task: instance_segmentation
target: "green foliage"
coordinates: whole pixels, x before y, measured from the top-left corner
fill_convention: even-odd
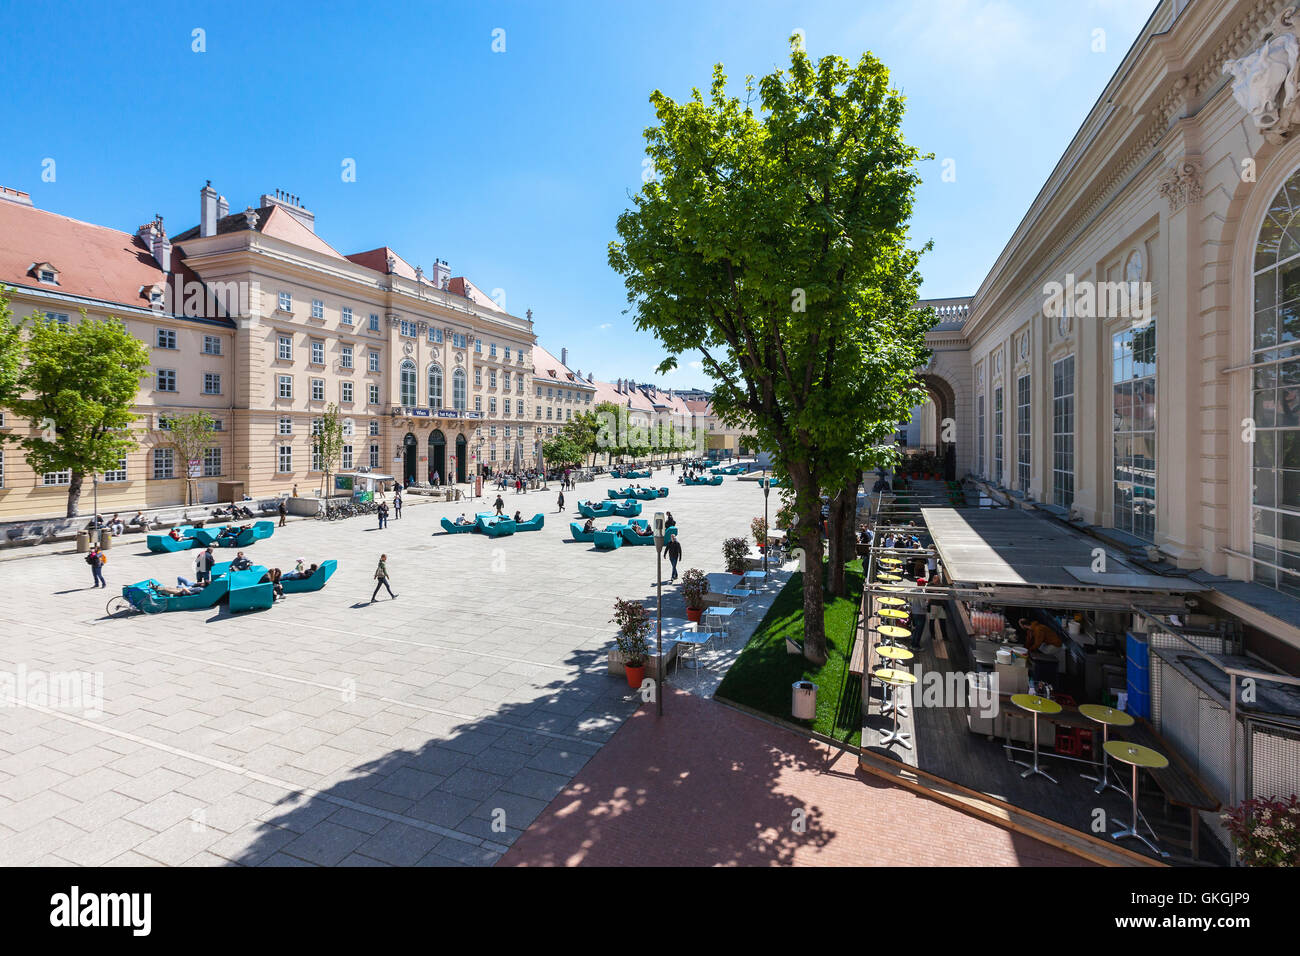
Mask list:
[[[687,607],[697,609],[703,608],[704,598],[708,591],[707,577],[703,571],[697,568],[689,568],[682,574],[681,583],[683,594]]]
[[[643,666],[649,652],[647,638],[654,623],[649,612],[640,602],[616,598],[613,618],[610,622],[618,624],[619,629],[616,639],[618,649],[624,655],[625,663],[634,666]]]
[[[717,65],[708,101],[696,90],[681,104],[658,91],[650,96],[659,122],[644,134],[655,172],[617,222],[618,241],[610,244],[609,264],[624,277],[637,327],[653,331],[669,354],[659,369],[673,369],[681,352],[698,350],[714,383],[713,406],[723,423],[742,428],[776,456],[775,476],[790,482],[804,527],[815,527],[822,488],[838,488],[889,456],[897,425],[923,397],[914,373],[927,359],[924,338],[933,314],[916,311],[921,250],[909,248],[907,231],[922,155],[902,139],[903,97],[890,86],[887,68],[868,52],[854,65],[831,55],[815,63],[793,43],[790,68],[746,83],[747,102],[727,93],[724,69]],[[825,656],[819,614],[808,614],[814,656]],[[807,584],[809,607],[820,601],[819,591]]]
[[[746,538],[732,537],[723,541],[723,554],[725,566],[730,573],[742,573],[745,569],[745,561],[750,552],[749,542]]]
[[[345,439],[342,418],[338,406],[334,403],[329,403],[320,421],[319,430],[312,436],[313,452],[319,455],[324,481],[324,494],[328,496],[333,493],[332,477],[340,460]]]
[[[0,287],[0,407],[11,407],[10,403],[19,395],[19,376],[23,357],[22,322],[13,320],[4,285]]]
[[[63,327],[40,313],[32,315],[16,384],[22,395],[10,399],[7,406],[18,416],[32,421],[34,432],[17,438],[35,472],[70,470],[72,478],[69,487],[67,516],[76,516],[83,476],[117,468],[120,459],[137,445],[130,428],[136,417],[131,410],[150,363],[149,348],[129,333],[122,322],[114,318],[103,321],[90,321],[83,309],[80,322]]]

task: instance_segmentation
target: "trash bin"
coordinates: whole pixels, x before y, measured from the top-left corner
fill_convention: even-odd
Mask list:
[[[100,546],[101,550],[106,550],[112,548],[113,534],[107,530],[101,530],[99,535],[100,541]]]
[[[78,553],[87,553],[89,549],[89,533],[84,530],[77,532],[77,542],[76,547]]]
[[[797,681],[792,684],[792,715],[795,719],[808,720],[814,719],[816,711],[816,698],[818,685],[805,681]]]

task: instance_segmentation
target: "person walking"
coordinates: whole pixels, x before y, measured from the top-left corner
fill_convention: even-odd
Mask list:
[[[495,512],[497,516],[502,516],[504,509],[504,502],[502,497],[499,493],[494,503]]]
[[[665,551],[671,565],[671,571],[670,582],[677,580],[677,566],[682,554],[682,549],[679,540],[675,534],[667,543]]]
[[[558,496],[558,503],[557,512],[563,512],[565,509],[565,501],[563,491],[561,491]]]
[[[282,528],[286,526],[287,512],[287,503],[285,499],[281,498],[278,504],[278,512],[279,518],[278,527]]]
[[[92,571],[92,588],[107,587],[103,572],[103,566],[106,562],[106,557],[98,547],[91,547],[85,558]]]
[[[215,563],[215,556],[212,547],[208,546],[196,555],[195,566],[196,581],[202,585],[210,581],[212,568]]]
[[[395,599],[396,595],[392,592],[389,580],[388,572],[386,566],[386,554],[381,554],[378,565],[373,578],[377,581],[371,600],[372,604],[375,600],[381,587],[387,590],[391,599]]]
[[[387,526],[388,516],[388,506],[386,502],[381,502],[378,507],[377,511],[378,519],[378,525],[379,529],[383,529]]]
[[[393,508],[394,510],[394,516],[399,520],[401,519],[402,499],[400,492],[396,492],[394,496]]]

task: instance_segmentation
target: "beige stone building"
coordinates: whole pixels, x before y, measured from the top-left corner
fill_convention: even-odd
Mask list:
[[[212,447],[197,466],[201,499],[215,502],[217,480],[239,481],[251,496],[318,489],[323,479],[322,464],[313,451],[313,433],[330,403],[339,407],[347,440],[337,469],[367,469],[407,479],[466,480],[480,464],[502,461],[509,443],[521,442],[531,463],[536,435],[531,401],[533,332],[531,316],[512,316],[467,278],[451,276],[446,261],[436,261],[429,275],[386,247],[344,256],[316,233],[314,214],[284,193],[266,194],[243,211],[230,214],[228,202],[208,184],[200,192],[199,225],[168,239],[160,220],[147,224],[134,236],[35,210],[26,195],[7,189],[0,204],[0,282],[12,289],[13,310],[21,317],[39,309],[76,321],[81,307],[92,317],[116,315],[153,348],[154,362],[136,408],[141,445],[119,472],[99,477],[101,512],[170,505],[184,501],[184,471],[166,442],[166,417],[194,407],[210,411],[220,424]],[[16,446],[6,446],[0,516],[13,518],[61,514],[67,477],[32,475]]]
[[[976,293],[969,298],[937,301],[941,322],[929,336],[934,358],[923,374],[937,407],[935,429],[950,421],[957,474],[977,474],[1010,500],[1040,502],[1107,529],[1120,542],[1154,546],[1173,565],[1260,586],[1256,591],[1218,584],[1210,599],[1254,627],[1300,649],[1295,601],[1300,592],[1300,92],[1300,26],[1286,3],[1249,0],[1165,0],[1161,2]]]

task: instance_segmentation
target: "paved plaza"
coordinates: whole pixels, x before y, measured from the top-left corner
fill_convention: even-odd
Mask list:
[[[231,616],[226,609],[106,618],[104,604],[128,582],[191,576],[193,553],[149,554],[141,536],[127,536],[108,553],[108,590],[94,590],[81,555],[47,554],[0,562],[0,670],[38,686],[43,677],[85,672],[103,700],[26,696],[27,707],[7,707],[0,733],[0,864],[166,865],[445,865],[494,863],[613,735],[639,703],[622,679],[606,674],[613,599],[649,597],[654,591],[655,549],[627,546],[609,554],[566,540],[578,497],[602,498],[618,482],[599,480],[566,492],[567,512],[556,515],[557,484],[551,491],[504,495],[509,512],[546,513],[546,528],[501,539],[442,533],[438,518],[487,509],[484,502],[412,501],[385,531],[367,516],[334,522],[298,520],[247,550],[257,564],[290,568],[296,560],[339,559],[339,569],[322,592],[291,596],[267,611]],[[685,566],[720,571],[723,538],[748,535],[749,521],[764,508],[758,484],[728,478],[721,487],[683,487],[663,471],[653,483],[673,487],[665,503],[680,524]],[[370,601],[375,563],[384,551],[397,600]],[[682,678],[682,687],[710,694],[722,661],[710,673]],[[665,591],[665,617],[685,616],[677,587]],[[742,634],[720,653],[735,656]]]

